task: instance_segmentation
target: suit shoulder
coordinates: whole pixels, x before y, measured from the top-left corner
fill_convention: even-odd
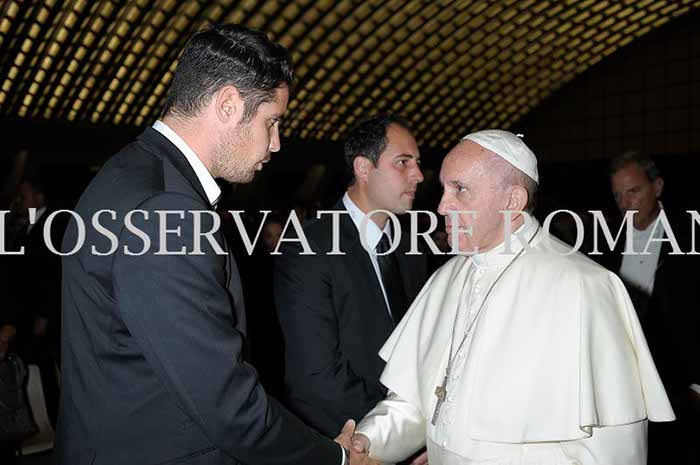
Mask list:
[[[324,250],[332,248],[333,236],[333,220],[331,214],[323,215],[319,218],[308,221],[303,226],[303,232],[307,239],[315,243],[320,248]],[[342,216],[339,221],[343,221]],[[340,234],[340,230],[335,232]]]
[[[122,208],[133,208],[141,203],[146,199],[164,191],[163,160],[151,151],[147,150],[143,142],[138,140],[130,143],[107,161],[89,185],[78,203],[78,210],[85,209],[89,210],[102,209],[120,210]]]

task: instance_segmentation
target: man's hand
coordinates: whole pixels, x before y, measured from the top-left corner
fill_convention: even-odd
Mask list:
[[[351,439],[354,433],[356,425],[354,420],[351,419],[346,422],[341,431],[340,435],[335,438],[334,441],[342,446],[346,451],[350,449],[351,445]]]
[[[4,358],[7,353],[10,343],[14,338],[16,334],[16,330],[14,326],[10,325],[4,325],[0,330],[0,360],[4,359]]]
[[[379,465],[382,463],[368,457],[369,445],[369,440],[363,435],[354,435],[354,432],[356,425],[354,420],[348,420],[343,427],[339,436],[334,439],[334,441],[342,446],[346,450],[347,458],[346,465]],[[367,446],[366,451],[356,451],[353,446],[354,440],[359,437],[363,438],[367,440]]]

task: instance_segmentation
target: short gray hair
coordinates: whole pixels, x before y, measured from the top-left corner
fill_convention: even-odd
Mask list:
[[[628,151],[610,160],[609,168],[609,176],[613,176],[617,172],[630,165],[635,164],[641,168],[651,182],[655,181],[660,176],[660,172],[653,160],[650,157],[635,151]]]
[[[487,163],[487,170],[499,173],[500,177],[497,187],[502,190],[504,190],[512,186],[519,186],[524,188],[529,196],[524,211],[527,213],[532,213],[536,207],[537,199],[538,184],[529,176],[514,166],[494,152],[483,149],[490,154]]]

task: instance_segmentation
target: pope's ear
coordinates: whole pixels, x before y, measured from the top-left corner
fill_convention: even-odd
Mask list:
[[[524,187],[517,185],[512,188],[509,196],[508,201],[507,209],[513,211],[524,211],[527,206],[528,202],[528,195],[527,191]]]

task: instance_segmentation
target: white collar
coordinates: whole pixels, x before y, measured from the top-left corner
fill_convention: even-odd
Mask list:
[[[47,206],[43,206],[36,209],[35,218],[34,217],[35,221],[34,223],[28,223],[27,228],[27,233],[29,233],[44,214],[47,210]]]
[[[160,133],[176,146],[183,154],[189,162],[204,190],[210,203],[215,207],[221,195],[221,190],[214,179],[200,159],[188,144],[172,129],[161,120],[157,120],[152,127]]]
[[[390,236],[390,221],[387,222],[383,230],[381,230],[375,222],[370,219],[367,223],[367,231],[366,238],[368,247],[374,250],[381,239],[383,234]],[[366,213],[361,210],[352,200],[347,192],[346,192],[343,197],[342,201],[356,226],[359,233],[362,234],[362,221]]]
[[[506,253],[505,248],[505,241],[488,251],[472,255],[471,258],[474,264],[479,267],[493,267],[504,266],[514,259],[519,252],[524,248],[522,242],[529,242],[539,230],[539,225],[538,221],[523,214],[524,222],[516,231],[511,234],[510,241],[510,252]]]

